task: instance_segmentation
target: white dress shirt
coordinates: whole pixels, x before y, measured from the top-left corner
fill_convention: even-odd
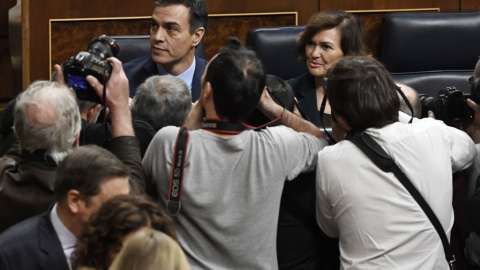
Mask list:
[[[57,202],[53,207],[50,213],[50,218],[55,231],[60,241],[66,258],[70,269],[72,269],[71,264],[71,255],[74,249],[77,239],[65,226],[59,218],[57,211]]]
[[[194,56],[193,61],[189,68],[182,73],[176,76],[177,77],[185,81],[191,93],[192,90],[192,86],[193,78],[195,70],[196,62],[195,58]],[[157,67],[159,75],[172,75],[166,71],[160,64],[157,64]]]
[[[393,174],[383,172],[359,149],[351,141],[344,140],[319,152],[319,158],[317,166],[317,221],[321,228],[329,237],[340,237],[341,269],[448,269],[442,244],[435,229],[418,204]],[[366,132],[384,148],[420,192],[437,216],[449,238],[454,219],[452,204],[452,173],[470,166],[476,155],[475,145],[465,132],[445,125],[440,121],[429,118],[416,120],[412,125],[398,122],[380,129],[370,128]]]

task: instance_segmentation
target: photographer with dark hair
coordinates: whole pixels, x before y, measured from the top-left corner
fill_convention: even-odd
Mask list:
[[[326,95],[330,102],[334,123],[333,128],[348,132],[347,139],[340,142],[319,152],[317,168],[317,220],[323,231],[330,237],[340,237],[340,249],[342,269],[348,268],[361,269],[449,269],[444,249],[438,233],[442,233],[449,239],[454,218],[452,204],[452,173],[466,168],[471,165],[476,155],[475,145],[465,132],[446,125],[441,121],[430,118],[421,119],[410,124],[398,122],[399,100],[395,85],[387,70],[376,59],[365,57],[346,57],[341,59],[327,72],[325,85]],[[430,207],[445,232],[438,232],[416,200],[393,173],[384,171],[356,145],[358,139],[371,138],[392,160],[413,184]]]
[[[201,41],[207,28],[208,18],[208,13],[206,4],[204,0],[155,0],[153,12],[151,19],[150,35],[151,55],[143,56],[128,62],[124,64],[125,71],[130,82],[130,97],[134,96],[138,86],[153,75],[172,75],[180,78],[185,81],[191,92],[192,100],[195,101],[199,98],[201,88],[200,81],[201,77],[204,72],[207,62],[205,60],[195,56],[195,51],[196,47]]]
[[[280,202],[284,181],[296,178],[300,173],[312,171],[315,166],[318,151],[328,144],[316,126],[287,111],[272,100],[265,89],[265,74],[260,61],[253,51],[247,49],[236,39],[229,39],[227,45],[210,61],[202,78],[202,90],[199,101],[195,105],[184,123],[189,131],[176,127],[164,127],[156,134],[143,160],[144,169],[149,180],[157,186],[159,203],[173,216],[177,227],[177,236],[193,269],[278,269],[276,253],[276,232]],[[256,132],[242,124],[257,106],[269,119],[280,118],[281,125]],[[188,135],[188,142],[183,141]],[[301,133],[294,130],[312,133]]]

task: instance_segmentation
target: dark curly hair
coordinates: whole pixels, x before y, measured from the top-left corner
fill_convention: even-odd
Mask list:
[[[165,233],[176,240],[176,234],[172,219],[155,203],[147,199],[140,197],[128,195],[121,195],[113,198],[104,203],[96,213],[91,217],[83,230],[72,255],[72,269],[76,269],[80,266],[93,267],[96,269],[108,269],[111,262],[110,253],[117,252],[121,249],[124,236],[145,227],[149,226],[154,229]]]

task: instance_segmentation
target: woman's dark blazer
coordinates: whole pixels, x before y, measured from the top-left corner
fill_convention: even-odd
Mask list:
[[[295,78],[287,80],[287,84],[288,82],[292,88],[300,106],[303,111],[312,123],[319,127],[321,126],[319,116],[317,101],[315,79],[310,73],[307,73]]]

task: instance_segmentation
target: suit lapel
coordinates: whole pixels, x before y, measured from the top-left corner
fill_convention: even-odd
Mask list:
[[[298,91],[297,98],[300,105],[304,111],[309,117],[312,123],[319,126],[320,124],[318,109],[316,92],[316,88],[315,84],[314,77],[308,74],[301,79],[298,85]]]
[[[65,256],[59,239],[54,229],[50,219],[50,209],[43,214],[39,221],[38,228],[38,236],[40,255],[40,265],[41,269],[48,270],[52,269],[61,270],[63,269],[68,270],[69,268],[67,261]]]
[[[207,62],[201,58],[195,57],[196,63],[193,79],[192,84],[192,101],[194,102],[199,99],[201,90],[201,78],[205,70]]]
[[[143,66],[143,67],[145,71],[145,78],[142,79],[142,83],[143,82],[149,77],[153,75],[157,75],[158,73],[157,67],[155,62],[153,60],[151,56],[150,56]]]

